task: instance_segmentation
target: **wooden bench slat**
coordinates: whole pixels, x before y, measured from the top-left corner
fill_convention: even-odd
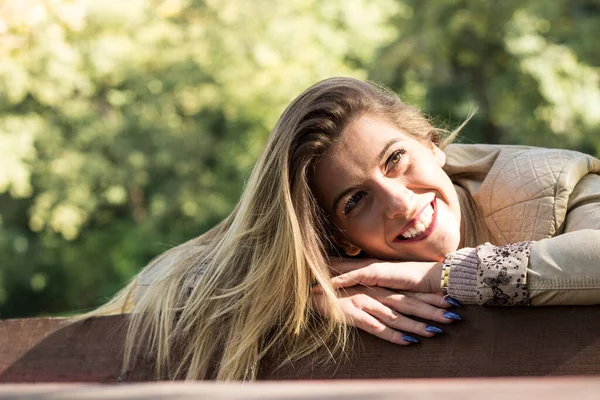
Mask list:
[[[408,346],[393,345],[367,334],[357,333],[358,341],[347,358],[336,363],[318,364],[311,358],[277,369],[284,355],[273,355],[265,359],[259,370],[260,380],[305,379],[374,379],[524,376],[600,375],[600,306],[586,307],[500,308],[465,307],[458,310],[464,320],[444,327],[446,333],[430,339],[424,338],[421,344]],[[71,325],[61,326],[66,320],[48,318],[0,321],[0,382],[118,382],[126,320],[125,316],[97,318]],[[149,362],[143,359],[126,379],[134,381],[150,380],[154,377]]]

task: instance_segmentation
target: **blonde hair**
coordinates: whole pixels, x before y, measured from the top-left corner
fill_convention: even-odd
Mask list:
[[[316,161],[330,150],[348,125],[359,116],[369,113],[383,117],[409,135],[440,144],[440,130],[435,129],[419,111],[401,102],[396,95],[377,85],[350,78],[331,78],[313,85],[293,101],[282,114],[253,170],[238,204],[227,218],[208,232],[164,254],[146,268],[174,257],[139,298],[133,301],[136,279],[96,314],[131,311],[126,347],[124,370],[130,369],[139,349],[150,349],[155,359],[157,378],[237,380],[255,380],[260,360],[269,352],[276,351],[285,355],[283,363],[297,360],[325,346],[333,358],[346,348],[349,332],[329,281],[328,256],[337,249],[331,235],[333,228],[319,206],[311,189],[310,180]],[[330,312],[330,318],[320,318],[312,302],[311,286],[316,282],[324,289],[324,301]]]

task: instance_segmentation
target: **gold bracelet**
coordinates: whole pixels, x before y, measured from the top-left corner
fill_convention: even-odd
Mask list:
[[[452,259],[451,253],[448,253],[445,257],[444,261],[442,263],[442,270],[441,277],[440,288],[443,294],[446,295],[448,291],[448,286],[449,274],[451,266],[451,257]]]

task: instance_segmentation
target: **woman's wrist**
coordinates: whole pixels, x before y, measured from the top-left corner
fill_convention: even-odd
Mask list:
[[[443,262],[436,262],[432,264],[429,276],[428,275],[429,281],[429,285],[430,289],[429,292],[434,293],[444,293],[441,286],[441,282],[440,278],[443,273]]]
[[[449,277],[450,273],[452,257],[452,253],[448,253],[441,264],[440,285],[440,290],[444,295],[448,294]]]

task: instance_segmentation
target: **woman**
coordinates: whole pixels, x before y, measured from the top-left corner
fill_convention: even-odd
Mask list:
[[[144,269],[126,289],[99,312],[117,310],[133,312],[128,338],[126,360],[132,359],[137,343],[147,342],[155,353],[159,377],[254,379],[258,363],[267,352],[280,351],[293,361],[327,345],[333,352],[345,349],[349,323],[397,344],[409,344],[419,341],[412,334],[428,337],[443,332],[438,326],[412,321],[408,315],[447,324],[461,317],[445,310],[459,301],[471,304],[588,304],[600,302],[600,254],[595,245],[600,242],[600,161],[577,152],[502,146],[452,146],[442,151],[453,135],[442,141],[443,132],[432,127],[420,113],[380,87],[350,78],[333,78],[315,84],[292,102],[278,121],[234,211],[225,220],[205,234],[163,254]]]

